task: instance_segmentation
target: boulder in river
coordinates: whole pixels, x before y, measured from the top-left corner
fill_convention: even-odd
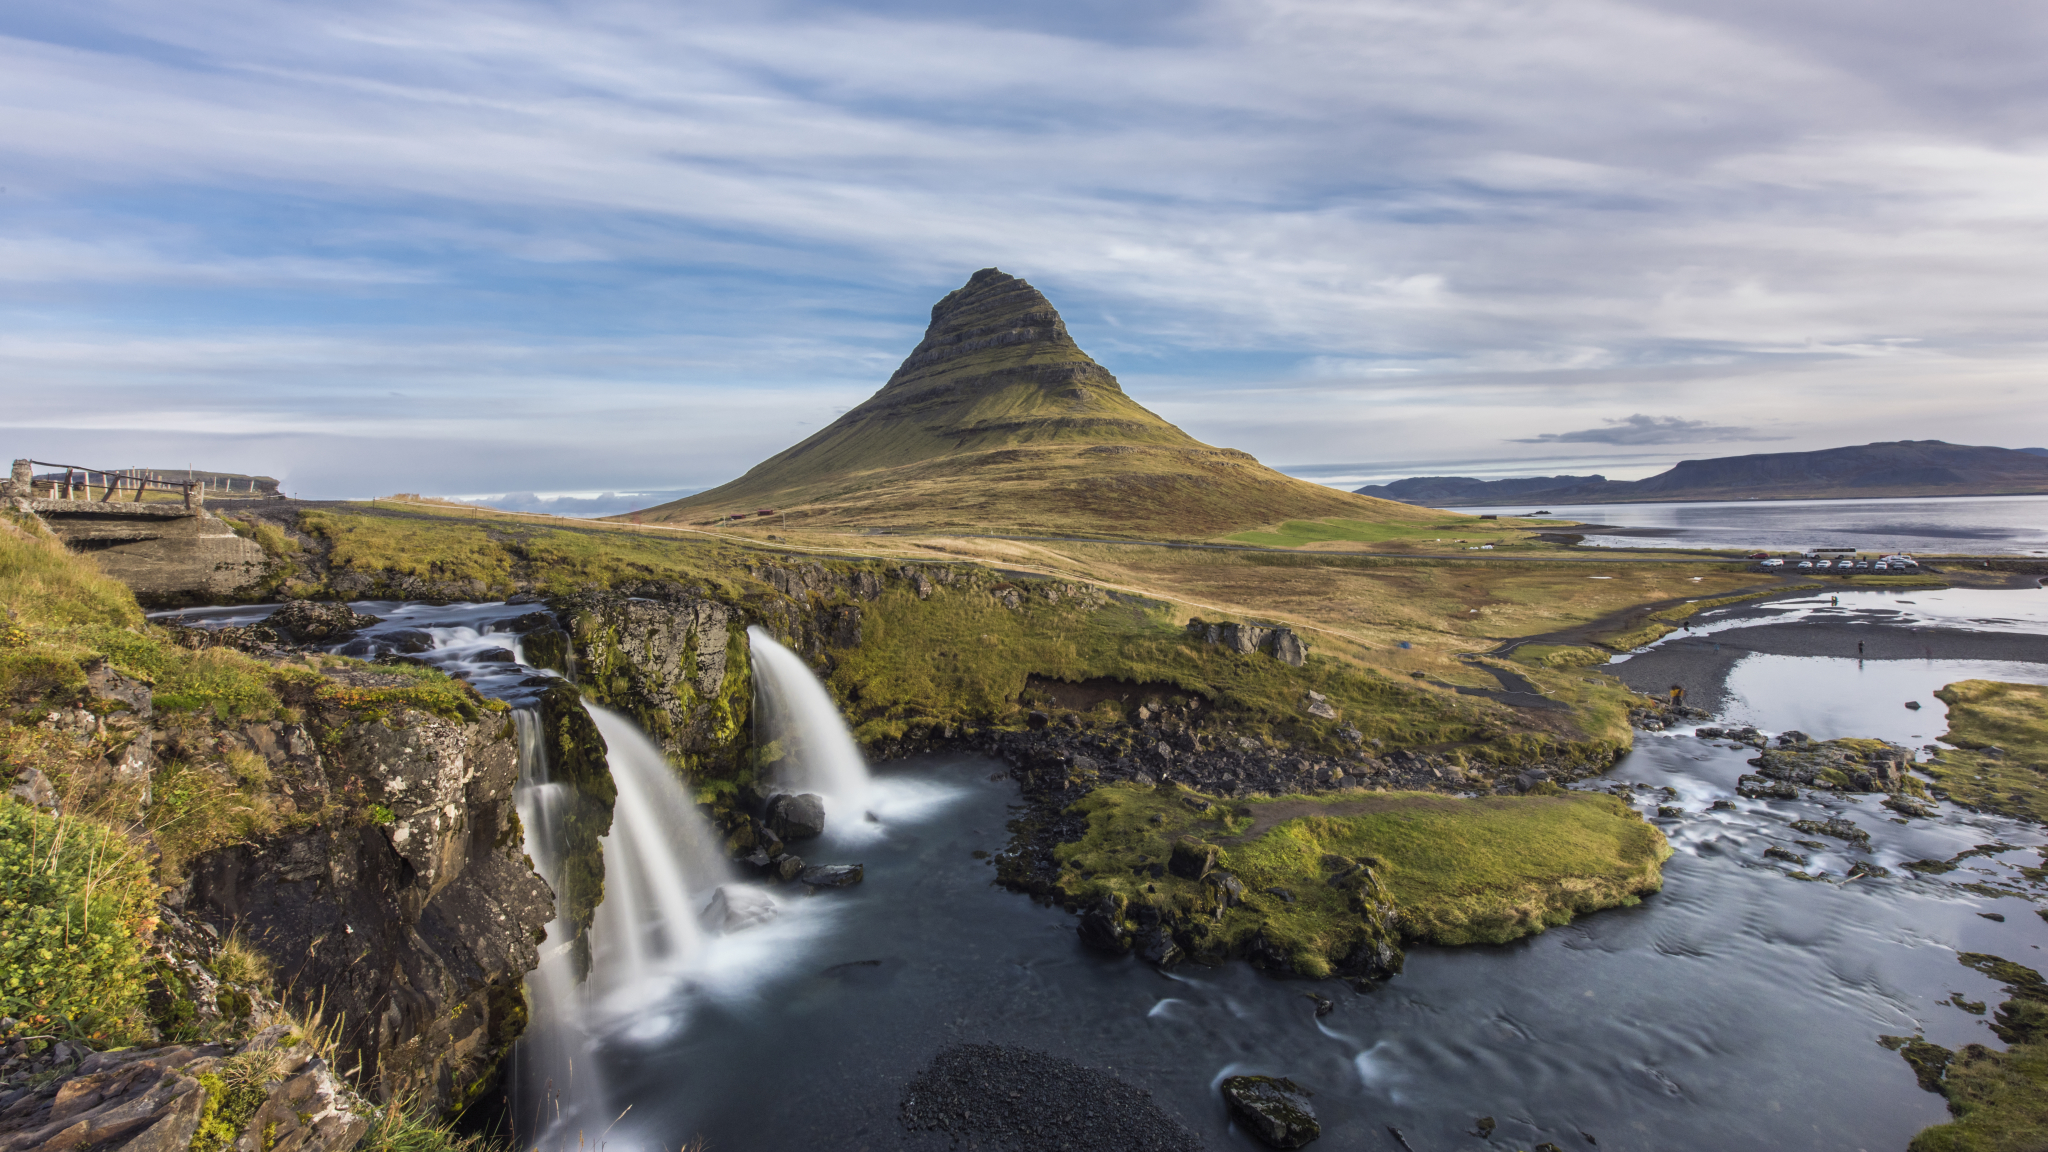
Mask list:
[[[1738,794],[1746,798],[1759,799],[1778,799],[1793,800],[1799,798],[1798,788],[1790,782],[1770,779],[1760,775],[1746,774],[1739,777],[1737,784]]]
[[[727,934],[763,924],[775,917],[779,909],[773,897],[757,889],[738,885],[724,885],[715,890],[700,919],[706,930],[716,933]]]
[[[1831,817],[1825,821],[1801,820],[1792,822],[1790,826],[1797,831],[1828,836],[1867,846],[1870,840],[1868,832],[1860,829],[1854,822],[1838,817]]]
[[[845,887],[860,883],[864,877],[864,866],[860,864],[845,865],[816,865],[803,869],[799,877],[802,882],[813,887]]]
[[[324,603],[306,600],[288,602],[263,622],[272,630],[294,642],[303,644],[337,642],[363,628],[380,622],[380,618],[355,612],[342,602]]]
[[[1289,1149],[1302,1147],[1320,1136],[1320,1128],[1307,1092],[1287,1078],[1260,1076],[1235,1076],[1222,1081],[1221,1091],[1236,1116],[1252,1134],[1271,1147]]]
[[[791,842],[816,837],[824,831],[825,817],[822,798],[814,794],[778,794],[770,799],[767,806],[767,825],[782,841]]]

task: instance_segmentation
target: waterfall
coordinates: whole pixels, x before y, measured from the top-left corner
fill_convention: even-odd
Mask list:
[[[761,627],[747,629],[755,677],[757,712],[765,742],[779,754],[774,762],[774,784],[787,791],[816,793],[824,799],[829,823],[847,829],[872,811],[872,783],[867,764],[829,693],[802,659]]]
[[[514,1055],[515,1123],[529,1147],[568,1146],[590,1136],[610,1105],[598,1051],[609,1033],[632,1030],[641,1016],[704,956],[707,942],[698,917],[716,889],[725,886],[730,897],[739,892],[717,835],[689,797],[662,752],[629,720],[604,708],[584,705],[607,744],[607,761],[616,791],[611,832],[600,840],[605,864],[605,891],[590,931],[592,963],[587,980],[577,981],[570,939],[573,926],[560,917],[550,923],[539,966],[527,978],[530,1024]],[[573,800],[571,786],[550,781],[544,728],[536,711],[524,709],[512,713],[519,737],[520,775],[515,797],[524,827],[526,849],[541,877],[558,889],[562,869],[561,809]],[[775,902],[765,894],[746,890],[758,915],[773,916]]]
[[[699,952],[703,936],[697,916],[715,888],[734,879],[719,838],[684,790],[664,755],[630,720],[603,708],[586,705],[607,745],[609,766],[617,792],[611,833],[603,839],[606,867],[605,894],[592,929],[593,985],[604,999],[630,999],[635,990],[678,969]]]
[[[577,1084],[575,1058],[584,1046],[584,990],[577,980],[570,941],[572,926],[558,915],[548,923],[538,966],[525,978],[530,1024],[513,1051],[510,1083],[515,1104],[512,1124],[536,1148],[539,1134],[588,1110],[587,1105],[600,1102],[592,1092],[587,1061],[585,1083]],[[571,786],[550,780],[545,728],[536,709],[524,708],[512,712],[518,742],[519,772],[514,797],[523,827],[524,848],[537,874],[557,892],[561,881],[562,809],[573,801]]]

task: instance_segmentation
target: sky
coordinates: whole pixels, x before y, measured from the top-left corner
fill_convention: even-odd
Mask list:
[[[724,482],[874,392],[920,337],[932,303],[984,266],[1025,277],[1051,297],[1079,342],[1138,400],[1195,435],[1309,479],[1348,486],[1414,475],[1651,474],[1681,459],[1913,438],[2020,447],[2048,444],[2048,5],[2026,0],[1931,6],[1922,0],[1454,0],[753,3],[22,0],[0,7],[0,417],[13,454],[96,467],[185,467],[274,475],[309,499],[419,492],[585,512],[615,511]]]

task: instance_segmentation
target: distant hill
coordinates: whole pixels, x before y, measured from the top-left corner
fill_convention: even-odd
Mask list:
[[[1382,485],[1368,486],[1355,490],[1359,494],[1411,504],[1438,507],[1454,504],[1493,504],[1525,501],[1530,494],[1577,490],[1608,484],[1605,477],[1599,475],[1520,478],[1489,481],[1463,477],[1413,477]]]
[[[1598,476],[1567,476],[1489,481],[1450,477],[1417,477],[1359,489],[1359,493],[1410,503],[1441,507],[1503,504],[1568,504],[1763,499],[2048,494],[2048,451],[1948,444],[1937,440],[1886,442],[1806,452],[1756,454],[1682,462],[1665,472],[1639,481],[1611,481]]]
[[[1281,521],[1327,517],[1382,521],[1426,519],[1415,509],[1298,480],[1265,467],[1245,452],[1202,444],[1128,397],[1113,376],[1076,345],[1052,303],[1027,282],[989,267],[935,305],[925,337],[878,392],[811,437],[761,463],[728,484],[635,514],[640,521],[698,523],[772,507],[793,527],[1021,529],[1203,539]]]

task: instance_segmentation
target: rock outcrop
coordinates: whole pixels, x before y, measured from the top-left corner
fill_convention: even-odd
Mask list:
[[[27,1064],[26,1054],[13,1057],[0,1067],[40,1067],[40,1084],[13,1090],[0,1088],[0,1152],[118,1152],[186,1152],[193,1148],[232,1148],[239,1152],[349,1152],[369,1127],[371,1111],[316,1051],[315,1039],[281,1023],[238,1045],[175,1045],[92,1052],[70,1044],[52,1046],[38,1064]]]
[[[537,943],[553,909],[552,896],[525,860],[512,793],[517,777],[517,748],[508,719],[497,713],[468,723],[403,709],[371,720],[338,714],[276,734],[277,779],[295,781],[294,805],[307,813],[368,806],[370,822],[330,818],[223,849],[194,861],[188,883],[173,898],[187,918],[234,928],[276,966],[280,985],[340,1022],[339,1044],[360,1081],[385,1099],[413,1099],[425,1106],[460,1106],[480,1091],[524,1023],[523,977],[537,962]]]
[[[1306,662],[1307,646],[1289,627],[1248,623],[1208,623],[1197,618],[1189,620],[1186,629],[1191,638],[1203,643],[1221,646],[1241,654],[1263,652],[1291,666],[1300,667]]]
[[[577,684],[598,702],[628,715],[685,771],[731,776],[742,764],[749,741],[746,727],[752,696],[744,633],[746,619],[734,606],[679,586],[663,585],[636,588],[633,594],[594,591],[563,598],[552,605],[568,636],[568,668]]]

